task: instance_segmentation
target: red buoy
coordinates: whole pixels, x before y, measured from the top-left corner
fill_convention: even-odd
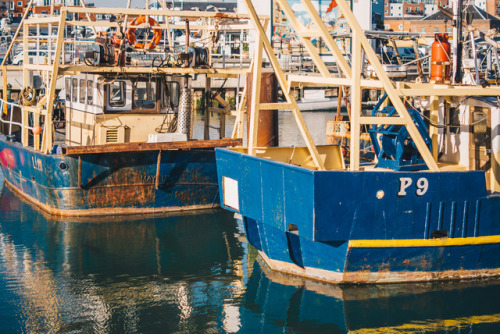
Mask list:
[[[35,125],[32,130],[33,134],[37,135],[41,134],[42,130],[41,126],[37,125]]]
[[[430,80],[436,82],[443,82],[450,81],[451,71],[451,49],[450,45],[448,41],[448,34],[444,33],[443,34],[437,33],[435,36],[435,40],[432,45],[431,69],[430,74]]]

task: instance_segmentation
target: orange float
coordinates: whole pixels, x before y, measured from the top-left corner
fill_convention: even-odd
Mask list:
[[[41,126],[37,125],[35,125],[32,130],[33,134],[37,135],[41,134],[42,130]]]
[[[432,45],[431,68],[431,76],[429,80],[437,82],[450,81],[451,69],[451,62],[450,55],[451,49],[450,45],[448,41],[448,34],[444,33],[435,34],[435,40]]]
[[[146,16],[141,16],[131,21],[131,26],[126,32],[126,36],[129,43],[133,48],[140,49],[152,49],[160,42],[162,35],[161,29],[157,28],[153,28],[153,37],[151,41],[145,45],[145,48],[143,43],[137,42],[137,39],[135,35],[136,28],[133,26],[136,26],[146,22]],[[149,19],[149,25],[152,27],[159,26],[157,22],[151,17]]]

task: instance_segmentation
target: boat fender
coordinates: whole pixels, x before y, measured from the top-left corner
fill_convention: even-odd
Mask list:
[[[146,21],[146,16],[140,16],[131,22],[131,26],[126,32],[126,36],[129,43],[133,48],[140,49],[146,49],[150,50],[155,48],[156,45],[160,42],[162,35],[161,29],[157,28],[153,28],[153,37],[150,42],[146,44],[145,47],[143,43],[137,42],[137,39],[135,35],[136,28],[134,26],[140,25]],[[149,25],[152,27],[159,26],[157,22],[153,18],[149,17]]]

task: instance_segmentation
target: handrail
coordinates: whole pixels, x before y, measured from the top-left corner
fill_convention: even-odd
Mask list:
[[[16,122],[12,121],[13,116],[12,107],[18,107],[21,109],[21,113],[23,110],[23,106],[20,105],[15,103],[6,101],[2,99],[0,99],[0,110],[3,110],[4,104],[11,105],[10,120],[4,120],[3,117],[6,114],[2,112],[0,116],[0,122],[4,123],[5,124],[9,124],[9,135],[12,134],[12,125],[17,125],[23,128],[23,124],[21,123]],[[29,129],[33,130],[32,129],[32,127],[27,126],[24,128]]]

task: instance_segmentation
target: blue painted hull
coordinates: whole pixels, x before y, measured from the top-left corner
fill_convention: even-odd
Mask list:
[[[238,203],[231,206],[222,204],[224,208],[239,213],[243,216],[248,240],[260,253],[272,269],[331,282],[375,283],[493,276],[500,275],[500,194],[487,194],[485,176],[482,171],[447,172],[343,171],[316,171],[292,165],[251,156],[226,149],[217,149],[216,153],[221,203],[226,203],[223,183],[233,179],[238,189]]]
[[[180,150],[162,151],[159,178],[156,183],[156,176],[158,151],[91,154],[81,155],[81,185],[78,178],[78,157],[50,154],[43,154],[23,147],[18,143],[7,142],[4,136],[0,134],[0,159],[6,183],[14,190],[47,211],[56,214],[75,216],[79,215],[145,213],[151,213],[211,208],[219,204],[214,150]]]

